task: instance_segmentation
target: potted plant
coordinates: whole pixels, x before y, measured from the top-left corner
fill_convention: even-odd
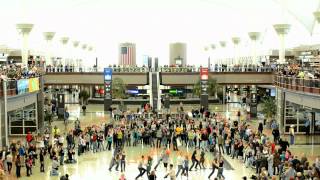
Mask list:
[[[81,102],[81,106],[83,104],[87,104],[87,100],[88,100],[90,96],[88,92],[89,91],[84,90],[81,90],[79,93],[79,99],[81,99],[80,104]]]
[[[276,111],[276,103],[274,98],[270,97],[266,97],[261,101],[263,102],[262,105],[262,113],[263,113],[265,118],[266,118],[267,127],[270,127],[271,126],[271,122],[276,113],[277,109]]]

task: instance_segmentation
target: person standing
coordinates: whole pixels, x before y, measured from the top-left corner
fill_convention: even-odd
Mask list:
[[[224,142],[223,138],[221,134],[219,134],[218,137],[218,147],[220,155],[221,153],[224,154],[223,142]]]
[[[294,143],[294,138],[295,134],[294,125],[291,125],[289,129],[290,141],[290,145],[293,145]]]
[[[111,134],[108,134],[107,139],[107,147],[108,151],[111,151],[112,142],[113,138]]]
[[[274,157],[272,153],[270,152],[267,159],[268,166],[267,170],[268,169],[269,178],[270,176],[271,178],[274,174],[274,170],[273,166],[274,162]]]
[[[17,178],[21,177],[21,159],[19,154],[18,154],[15,162],[16,170],[16,174]]]
[[[26,173],[28,177],[32,174],[32,164],[33,166],[32,161],[32,157],[30,154],[28,158],[27,157],[25,161],[26,167]]]
[[[142,155],[140,160],[138,164],[139,175],[135,178],[136,180],[140,177],[141,177],[145,174],[146,170],[143,166],[144,166],[144,156]]]
[[[125,151],[122,151],[121,155],[121,159],[120,163],[122,164],[120,164],[121,172],[125,172],[126,164],[126,156]]]
[[[12,166],[12,160],[13,162],[12,158],[13,160],[11,153],[9,152],[6,156],[7,169],[9,174],[11,174]]]
[[[183,159],[181,155],[183,154],[181,153],[180,152],[177,158],[177,163],[178,169],[176,175],[177,178],[181,170],[183,171]]]
[[[305,125],[306,131],[306,135],[310,135],[310,121],[307,117],[306,120]]]
[[[40,172],[45,172],[44,167],[44,153],[42,149],[41,150],[39,155],[40,165]]]
[[[64,150],[62,146],[61,145],[59,152],[60,161],[60,165],[63,165],[64,161]]]

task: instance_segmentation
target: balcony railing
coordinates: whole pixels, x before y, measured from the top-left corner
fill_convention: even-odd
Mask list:
[[[230,66],[224,65],[222,66],[214,66],[209,69],[210,72],[273,72],[276,70],[268,66],[245,66],[247,65],[241,66]],[[55,73],[76,72],[103,72],[103,68],[85,67],[80,67],[68,66],[64,67],[60,66],[56,67],[51,66],[47,66],[46,68],[46,72],[49,73]],[[200,67],[189,66],[183,67],[170,67],[162,66],[158,68],[160,72],[180,73],[193,72],[200,72]],[[133,67],[109,67],[112,68],[114,72],[118,72],[125,73],[125,72],[132,73],[144,73],[152,71],[154,71],[154,68],[131,66]]]
[[[275,85],[279,87],[296,91],[304,92],[309,93],[319,94],[320,96],[320,79],[306,79],[298,78],[283,76],[276,76],[275,79]]]
[[[49,73],[57,73],[74,72],[103,72],[103,68],[99,68],[83,67],[75,67],[69,66],[71,67],[46,67],[46,72]],[[146,67],[109,67],[113,69],[113,72],[122,72],[139,73],[144,73],[149,71],[150,70]]]
[[[10,80],[7,80],[7,96],[13,96],[17,95],[17,80],[12,79],[8,79]],[[4,94],[3,89],[3,80],[0,80],[0,97],[3,97]]]

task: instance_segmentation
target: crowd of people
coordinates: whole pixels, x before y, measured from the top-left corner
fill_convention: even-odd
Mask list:
[[[211,64],[209,68],[210,72],[272,72],[277,70],[275,65],[255,65],[251,64],[245,65],[236,65],[230,64],[232,65],[224,64]],[[67,65],[60,64],[56,65],[50,65],[46,66],[46,72],[96,72],[104,70],[100,68],[100,69],[95,66],[91,67],[78,67],[74,65]],[[199,72],[201,67],[197,67],[193,65],[180,66],[178,65],[166,65],[162,66],[159,66],[158,69],[161,72]],[[109,65],[108,67],[113,69],[114,72],[149,72],[152,68],[145,65],[140,66],[134,65]]]
[[[168,114],[160,120],[154,113],[149,120],[142,116],[129,119],[123,114],[112,123],[95,125],[84,127],[80,126],[80,121],[76,120],[74,128],[67,132],[63,132],[57,127],[53,127],[51,132],[48,128],[41,137],[37,138],[30,133],[26,135],[25,143],[20,141],[11,143],[9,147],[1,150],[2,159],[0,169],[11,175],[12,166],[15,166],[17,177],[21,177],[21,167],[25,167],[27,177],[32,175],[32,170],[38,160],[40,167],[40,172],[45,172],[44,160],[47,155],[51,160],[50,174],[54,176],[59,174],[59,167],[67,163],[77,163],[76,158],[89,152],[96,153],[102,151],[113,151],[108,171],[117,170],[122,172],[120,179],[125,179],[126,164],[128,163],[126,153],[133,146],[142,146],[159,149],[160,153],[155,160],[149,154],[142,154],[138,162],[138,171],[136,179],[146,176],[151,180],[157,178],[157,168],[163,168],[166,173],[165,177],[175,179],[179,176],[189,176],[189,171],[203,169],[209,163],[212,170],[208,176],[209,180],[216,172],[215,179],[224,179],[223,171],[226,156],[237,159],[247,167],[255,169],[255,174],[250,178],[266,179],[279,177],[284,180],[320,179],[320,162],[318,157],[312,164],[305,155],[299,157],[290,151],[288,141],[280,133],[276,123],[272,124],[274,138],[267,137],[260,122],[259,128],[252,127],[244,121],[237,119],[233,121],[225,118],[221,114],[202,110],[200,118],[189,117],[181,111],[181,116],[173,118]],[[174,162],[173,151],[177,156]],[[61,177],[68,179],[68,175]],[[188,148],[192,154],[187,153]]]
[[[42,68],[32,65],[30,65],[27,67],[20,64],[16,64],[12,63],[14,64],[2,65],[0,65],[0,79],[15,79],[13,80],[23,79],[31,77],[36,77],[42,74],[43,74],[42,69]]]
[[[284,66],[279,69],[278,74],[279,75],[287,77],[290,77],[300,79],[319,79],[320,77],[320,73],[319,69],[315,68],[311,70],[313,71],[307,70],[305,69],[298,64],[289,64],[291,65]]]

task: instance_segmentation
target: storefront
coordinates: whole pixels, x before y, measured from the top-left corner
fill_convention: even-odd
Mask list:
[[[284,123],[285,133],[288,133],[291,126],[294,126],[295,132],[298,134],[304,134],[309,130],[311,134],[319,134],[320,132],[320,109],[316,109],[300,105],[287,101],[285,102]],[[310,126],[309,127],[306,125],[310,124]],[[309,128],[311,129],[306,129]]]
[[[93,98],[104,98],[104,89],[103,85],[97,85],[93,86],[93,95],[92,93]]]
[[[26,134],[29,132],[35,132],[37,129],[37,115],[36,104],[34,103],[32,104],[31,104],[22,108],[17,109],[12,111],[9,111],[8,114],[9,135],[21,135]]]

